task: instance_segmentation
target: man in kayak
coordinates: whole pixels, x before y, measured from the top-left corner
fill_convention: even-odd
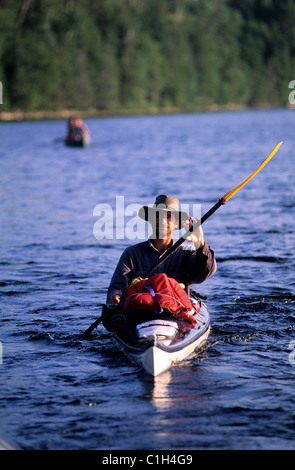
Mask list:
[[[185,227],[187,231],[193,224],[193,218],[183,211],[179,211],[179,201],[174,196],[158,195],[153,207],[144,206],[140,208],[138,216],[151,224],[153,232],[148,240],[129,247],[123,252],[112,277],[107,296],[107,304],[118,304],[123,294],[133,279],[140,277],[152,266],[157,262],[159,258],[174,242],[172,238],[173,230]],[[168,277],[174,278],[178,282],[184,284],[187,290],[192,283],[201,283],[214,274],[217,268],[214,252],[210,246],[205,242],[201,226],[186,239],[193,244],[183,244],[178,247],[175,252],[159,265],[154,273],[166,273]]]

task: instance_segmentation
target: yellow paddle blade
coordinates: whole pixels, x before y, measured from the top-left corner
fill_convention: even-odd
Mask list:
[[[283,142],[280,142],[271,153],[259,167],[247,178],[237,186],[230,191],[225,194],[221,199],[222,203],[227,201],[238,191],[245,185],[263,168],[270,160],[275,154],[278,150]]]

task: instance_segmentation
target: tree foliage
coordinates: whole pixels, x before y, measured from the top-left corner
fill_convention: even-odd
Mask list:
[[[295,76],[295,0],[0,0],[0,80],[3,86],[4,103],[1,107],[8,110],[59,110],[68,108],[113,110],[172,107],[193,108],[198,106],[234,104],[251,105],[258,103],[286,104],[288,95],[288,84]]]

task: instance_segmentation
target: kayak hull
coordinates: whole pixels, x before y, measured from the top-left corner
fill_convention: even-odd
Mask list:
[[[208,338],[210,331],[210,316],[206,305],[203,301],[199,301],[200,305],[200,312],[193,314],[197,324],[193,325],[189,322],[184,320],[180,320],[168,315],[160,316],[140,322],[130,327],[112,333],[116,346],[123,352],[126,357],[134,363],[141,366],[146,373],[155,377],[168,370],[172,366],[190,357]]]
[[[91,141],[90,137],[86,136],[83,136],[81,139],[77,140],[69,138],[65,140],[65,145],[67,146],[85,148],[90,146],[91,145]]]

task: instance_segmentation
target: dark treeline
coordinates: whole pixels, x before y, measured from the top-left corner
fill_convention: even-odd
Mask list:
[[[234,104],[253,105],[260,103],[286,104],[288,100],[288,83],[295,78],[295,0],[0,0],[0,80],[3,86],[3,103],[0,110],[29,110],[94,109],[111,110],[173,107],[194,108],[201,106]]]

